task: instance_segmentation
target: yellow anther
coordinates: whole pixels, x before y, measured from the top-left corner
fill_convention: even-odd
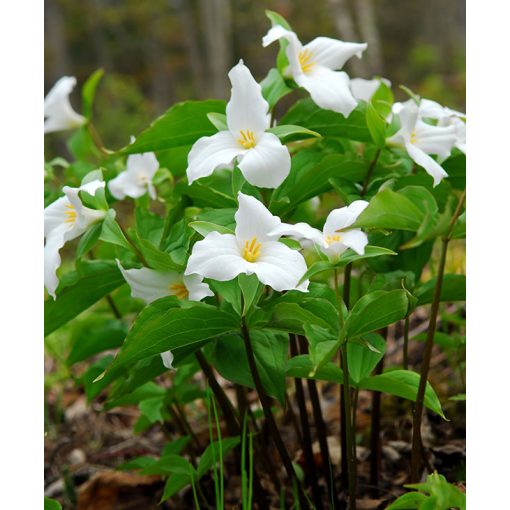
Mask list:
[[[66,204],[66,208],[69,210],[65,210],[64,213],[67,217],[68,218],[63,221],[66,223],[74,223],[75,220],[77,215],[73,205],[71,204]]]
[[[327,236],[326,237],[326,245],[329,246],[332,244],[340,241],[340,235],[335,235],[331,236],[329,235]]]
[[[416,130],[413,130],[411,133],[410,138],[410,143],[415,145],[417,136],[416,134]]]
[[[298,60],[302,70],[305,73],[309,72],[315,65],[316,64],[312,59],[312,53],[310,50],[306,49],[299,52],[298,56]]]
[[[184,284],[182,283],[174,283],[169,286],[169,289],[173,295],[174,295],[179,299],[185,299],[187,298],[189,294],[188,290]]]
[[[241,130],[240,133],[241,137],[237,140],[239,144],[243,146],[245,149],[249,149],[255,147],[255,144],[256,145],[254,132],[250,130]]]
[[[251,241],[246,240],[243,252],[243,258],[249,262],[255,262],[259,258],[261,250],[261,243],[258,243],[256,237],[252,237]]]

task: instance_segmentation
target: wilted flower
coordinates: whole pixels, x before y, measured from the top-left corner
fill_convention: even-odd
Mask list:
[[[123,199],[127,196],[134,198],[142,197],[148,191],[152,199],[156,199],[156,192],[152,180],[159,167],[158,160],[153,152],[139,154],[133,154],[128,156],[126,166],[126,170],[122,172],[116,177],[108,182],[108,187],[112,196],[119,200]]]
[[[350,248],[360,255],[364,254],[365,247],[368,243],[367,235],[358,228],[348,228],[354,224],[360,214],[367,206],[369,202],[362,200],[358,200],[353,202],[348,206],[331,211],[328,216],[325,223],[323,232],[305,223],[298,223],[294,225],[283,223],[270,233],[292,237],[300,241],[305,240],[311,241],[317,245],[323,253],[329,257],[331,261],[336,261],[343,252]]]
[[[404,147],[413,161],[418,165],[423,167],[434,180],[434,186],[438,185],[447,174],[437,161],[432,158],[430,154],[436,155],[442,160],[448,158],[457,139],[455,126],[434,126],[421,120],[425,117],[412,99],[394,109],[400,119],[400,128],[398,132],[386,141],[389,143]]]
[[[70,103],[69,96],[76,84],[76,77],[64,76],[57,81],[44,100],[44,114],[45,118],[44,131],[46,133],[77,128],[86,123],[86,118],[75,112]]]
[[[217,168],[231,168],[236,158],[238,167],[248,182],[255,186],[266,188],[276,188],[281,184],[290,172],[290,155],[286,146],[282,144],[277,136],[265,131],[270,127],[269,106],[262,95],[261,88],[241,60],[228,74],[232,85],[231,98],[226,108],[226,115],[228,130],[221,131],[212,136],[200,138],[193,146],[188,156],[187,178],[190,184],[197,179],[211,175]]]
[[[61,258],[59,252],[66,242],[81,236],[92,224],[102,220],[106,212],[89,208],[83,205],[79,196],[79,191],[84,191],[92,195],[99,189],[105,186],[104,181],[94,180],[77,188],[63,187],[64,196],[59,198],[44,209],[44,233],[46,241],[44,251],[44,281],[49,294],[55,299],[56,297],[55,291],[58,286],[59,280],[56,273],[61,263]]]
[[[282,38],[288,41],[286,52],[290,67],[290,72],[295,82],[309,92],[313,101],[322,108],[335,111],[348,117],[357,104],[349,86],[349,77],[344,71],[339,71],[349,59],[355,55],[359,58],[367,47],[367,43],[359,43],[345,42],[326,37],[317,37],[307,44],[303,46],[295,33],[275,24],[262,39],[264,47]]]
[[[259,281],[278,291],[296,289],[306,292],[308,285],[308,280],[297,286],[307,269],[306,262],[301,254],[278,241],[281,235],[272,233],[282,223],[279,218],[271,214],[263,204],[253,197],[238,193],[239,207],[235,215],[236,224],[235,235],[210,232],[205,238],[194,245],[185,273],[186,275],[195,273],[219,281],[231,280],[240,274],[256,274]]]

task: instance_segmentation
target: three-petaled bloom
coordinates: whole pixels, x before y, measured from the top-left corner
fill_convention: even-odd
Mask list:
[[[117,258],[118,266],[124,278],[130,287],[132,297],[142,299],[148,304],[160,298],[173,295],[180,299],[186,299],[190,301],[200,301],[205,297],[214,295],[207,284],[203,283],[201,276],[194,274],[186,276],[174,271],[158,271],[147,268],[133,269],[124,269]],[[174,355],[170,350],[160,354],[164,366],[170,370],[174,370],[173,363]]]
[[[449,174],[429,155],[435,154],[442,160],[448,157],[457,140],[456,129],[453,125],[447,126],[434,126],[423,121],[424,116],[417,104],[412,100],[394,108],[400,119],[400,129],[391,137],[386,142],[404,147],[411,158],[417,165],[422,166],[433,179],[435,186],[439,184],[443,178]]]
[[[76,84],[76,77],[64,76],[57,81],[45,98],[44,103],[44,115],[45,119],[44,130],[45,133],[77,128],[86,123],[86,118],[74,111],[70,103],[69,96]]]
[[[305,223],[298,223],[294,225],[283,223],[271,233],[275,234],[290,236],[300,241],[305,240],[313,241],[329,258],[332,262],[336,261],[341,254],[350,248],[360,255],[364,254],[365,247],[368,243],[368,239],[366,234],[358,228],[348,228],[354,224],[361,212],[368,206],[368,202],[363,200],[358,200],[353,202],[348,206],[336,209],[330,212],[325,222],[323,232]]]
[[[79,191],[84,191],[92,195],[100,188],[104,188],[104,181],[94,180],[77,188],[63,187],[64,196],[59,198],[44,209],[44,233],[46,241],[44,251],[44,279],[49,295],[56,299],[55,291],[58,286],[59,280],[56,273],[61,263],[61,258],[59,252],[66,242],[76,238],[83,234],[92,224],[102,220],[107,213],[84,206],[79,196]]]
[[[349,59],[356,55],[359,59],[367,47],[367,43],[359,43],[345,42],[326,37],[317,37],[307,44],[303,46],[295,33],[284,28],[280,25],[274,25],[263,38],[262,42],[264,47],[282,38],[288,41],[286,52],[290,67],[290,72],[295,82],[309,92],[313,101],[320,107],[340,113],[347,117],[357,105],[349,86],[349,76],[343,71],[339,71]]]
[[[232,87],[230,100],[226,108],[227,130],[221,131],[212,136],[200,138],[193,146],[188,156],[187,178],[190,184],[197,179],[211,175],[218,168],[231,168],[236,158],[238,167],[248,182],[255,186],[265,188],[276,188],[283,182],[290,172],[290,155],[286,146],[282,144],[277,136],[265,131],[270,127],[269,106],[262,95],[261,88],[241,60],[228,74]]]
[[[301,254],[278,241],[281,235],[273,232],[281,225],[281,219],[272,215],[262,203],[253,197],[238,193],[239,207],[235,215],[236,226],[234,234],[221,234],[215,231],[211,232],[194,246],[185,271],[185,275],[194,273],[219,281],[231,280],[240,274],[256,274],[259,281],[278,291],[295,289],[306,291],[309,283],[307,279],[299,285],[300,280],[307,270],[306,262]]]
[[[123,200],[127,196],[134,198],[140,197],[148,191],[149,195],[152,199],[156,199],[156,192],[152,180],[159,167],[158,160],[153,152],[139,154],[133,154],[127,157],[126,169],[108,183],[108,187],[112,196],[119,200]]]

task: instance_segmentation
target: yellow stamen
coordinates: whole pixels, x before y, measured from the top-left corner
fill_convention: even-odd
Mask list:
[[[242,130],[240,131],[241,137],[236,141],[246,149],[248,149],[252,148],[256,145],[254,132],[250,130]]]
[[[327,236],[326,237],[326,245],[329,246],[332,244],[340,241],[340,235],[335,235],[331,236],[329,235]]]
[[[174,283],[169,286],[169,289],[173,295],[174,295],[179,299],[185,299],[187,298],[189,294],[188,290],[184,284],[182,283]]]
[[[63,221],[66,223],[74,223],[77,215],[73,205],[71,204],[66,204],[66,208],[69,210],[64,211],[64,213],[67,217],[68,218]]]
[[[310,50],[306,49],[299,52],[298,56],[298,60],[302,70],[305,73],[309,72],[315,65],[316,63],[312,60],[312,53]]]
[[[417,136],[416,134],[416,130],[413,130],[410,136],[410,143],[415,145]]]
[[[258,243],[256,237],[251,238],[251,242],[247,240],[244,247],[243,254],[243,258],[249,262],[255,262],[259,258],[261,250],[261,243]]]

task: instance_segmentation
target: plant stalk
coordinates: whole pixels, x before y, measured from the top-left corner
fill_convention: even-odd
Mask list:
[[[249,365],[251,373],[263,410],[265,418],[274,442],[288,476],[291,486],[296,482],[300,506],[304,510],[309,510],[309,506],[307,500],[295,471],[290,457],[286,449],[285,445],[276,425],[271,409],[270,401],[264,390],[256,364],[254,353],[248,328],[246,322],[244,315],[241,321],[241,330],[246,350]]]
[[[364,196],[366,192],[371,178],[376,164],[380,155],[381,151],[381,149],[377,149],[377,150],[371,162],[366,175],[364,181],[362,189],[360,193],[360,196]]]
[[[409,333],[409,327],[410,319],[408,315],[405,319],[404,324],[404,332],[403,337],[404,341],[403,346],[403,366],[404,370],[408,370],[409,363],[408,359],[408,355]]]
[[[381,412],[381,393],[373,391],[372,394],[371,429],[370,434],[370,447],[371,451],[370,462],[370,483],[373,487],[373,497],[376,498],[379,496],[379,490],[378,486],[379,482],[381,467],[381,443],[380,436],[381,428],[380,424]],[[382,374],[384,365],[384,356],[377,365],[374,372],[376,376]]]
[[[464,191],[460,198],[453,216],[447,233],[442,240],[439,264],[431,309],[431,313],[421,368],[419,385],[413,413],[413,429],[410,482],[415,483],[419,481],[419,475],[421,464],[421,452],[422,446],[421,429],[422,413],[423,415],[425,393],[433,346],[438,314],[441,298],[441,293],[446,261],[447,250],[454,226],[461,212],[466,196],[466,191]]]

